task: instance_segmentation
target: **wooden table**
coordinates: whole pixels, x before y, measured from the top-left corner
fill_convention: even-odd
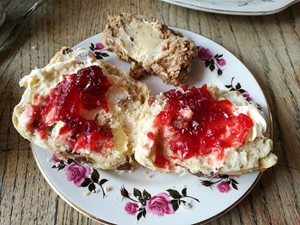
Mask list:
[[[250,70],[262,86],[269,101],[273,116],[274,132],[274,151],[279,157],[278,165],[264,173],[261,179],[250,194],[236,207],[209,224],[252,224],[265,225],[300,224],[300,40],[300,4],[295,5],[275,15],[246,17],[214,14],[192,10],[175,6],[156,0],[132,0],[128,1],[110,0],[89,0],[85,1],[75,0],[49,0],[35,12],[22,28],[21,34],[16,38],[12,37],[0,52],[0,121],[0,225],[31,224],[99,224],[79,213],[63,201],[50,187],[37,167],[28,141],[24,140],[17,132],[12,125],[11,118],[13,108],[19,101],[23,90],[19,89],[18,81],[36,67],[44,67],[53,55],[63,46],[72,46],[92,35],[101,32],[107,20],[107,15],[115,15],[121,12],[130,12],[158,18],[165,24],[189,30],[200,34],[222,45],[238,57]],[[34,1],[13,0],[4,2],[8,13],[7,23],[11,22],[12,18],[23,13]]]

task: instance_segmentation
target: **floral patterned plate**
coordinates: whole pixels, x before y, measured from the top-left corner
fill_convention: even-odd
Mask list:
[[[180,176],[172,174],[162,174],[139,167],[133,172],[120,174],[113,171],[96,170],[89,167],[77,164],[72,160],[61,161],[56,158],[48,151],[33,144],[32,149],[38,166],[46,179],[59,196],[76,209],[89,217],[106,224],[176,224],[180,225],[187,224],[203,223],[215,219],[236,205],[246,196],[259,180],[261,173],[252,173],[238,177],[226,176],[211,180],[190,175]],[[239,91],[250,101],[255,100],[262,108],[271,128],[270,114],[267,102],[261,89],[254,77],[240,61],[227,50],[207,38],[191,32],[174,28],[192,39],[198,47],[198,56],[194,61],[191,75],[187,83],[191,85],[200,86],[205,83],[218,85],[222,89]],[[128,70],[130,65],[117,59],[114,54],[105,50],[100,42],[102,34],[98,34],[85,40],[73,48],[82,47],[91,49],[98,60],[105,60],[124,70]],[[152,95],[162,92],[174,87],[162,83],[160,79],[154,76],[150,76],[143,81],[149,86]]]
[[[217,13],[223,14],[240,15],[264,15],[273,14],[279,12],[296,3],[300,1],[300,0],[161,0],[172,4],[202,11]]]

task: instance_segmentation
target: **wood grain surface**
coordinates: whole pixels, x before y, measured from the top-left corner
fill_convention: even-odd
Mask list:
[[[50,187],[39,170],[35,162],[28,142],[22,138],[13,127],[11,117],[13,108],[19,101],[23,91],[18,84],[19,80],[36,67],[42,67],[46,65],[54,54],[63,46],[72,46],[97,33],[101,32],[107,20],[107,15],[114,15],[124,12],[129,12],[157,18],[165,24],[189,30],[200,34],[222,45],[239,58],[249,69],[260,83],[269,101],[273,116],[274,132],[274,152],[279,156],[279,164],[265,172],[259,182],[252,191],[240,204],[224,215],[209,224],[216,225],[240,224],[253,225],[265,225],[300,224],[300,4],[296,4],[278,14],[266,16],[234,16],[209,13],[183,8],[165,3],[158,0],[85,0],[48,0],[44,5],[40,7],[22,27],[19,34],[11,37],[4,47],[0,51],[0,193],[0,225],[33,224],[62,224],[66,225],[83,224],[99,224],[75,210],[63,201]],[[0,32],[7,28],[16,16],[20,15],[35,1],[7,0],[2,0],[6,8],[8,16],[6,23]]]

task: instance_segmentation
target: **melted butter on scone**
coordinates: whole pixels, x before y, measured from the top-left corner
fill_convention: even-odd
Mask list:
[[[160,31],[156,28],[155,23],[151,23],[144,21],[140,23],[133,23],[129,24],[130,29],[123,28],[123,27],[119,29],[121,42],[120,46],[122,46],[123,51],[136,61],[140,62],[147,59],[153,57],[154,59],[156,55],[160,54],[160,47],[163,40],[159,36]]]
[[[136,79],[139,79],[147,74],[152,74],[160,77],[166,83],[178,86],[184,82],[191,70],[192,60],[197,54],[197,50],[195,44],[188,37],[184,37],[182,34],[167,27],[167,26],[156,20],[149,20],[141,16],[131,14],[121,13],[119,16],[109,17],[109,20],[103,32],[102,43],[110,50],[116,53],[120,59],[124,60],[131,63],[130,76]]]

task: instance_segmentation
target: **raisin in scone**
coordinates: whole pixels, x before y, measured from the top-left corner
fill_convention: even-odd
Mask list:
[[[142,165],[150,169],[160,171],[164,173],[174,172],[175,173],[183,173],[186,171],[203,176],[215,176],[219,174],[237,175],[253,171],[262,171],[276,164],[277,158],[272,152],[272,140],[264,136],[267,127],[266,122],[261,113],[257,108],[255,104],[249,102],[238,92],[220,90],[215,86],[209,86],[205,85],[200,88],[183,86],[163,93],[153,98],[145,108],[141,116],[138,128],[140,131],[136,148],[135,149],[135,159]]]
[[[147,73],[159,76],[165,83],[171,84],[177,86],[183,83],[186,79],[191,69],[191,61],[197,54],[196,46],[189,38],[185,37],[180,33],[168,28],[167,26],[156,20],[154,21],[150,21],[141,16],[123,13],[118,16],[110,17],[108,23],[104,29],[102,41],[108,48],[110,50],[116,53],[120,59],[131,63],[131,67],[130,74],[133,78],[138,79]]]
[[[14,110],[13,115],[14,126],[23,137],[44,148],[51,150],[60,157],[71,157],[76,161],[91,164],[94,168],[109,169],[129,169],[133,152],[135,131],[132,126],[138,118],[143,105],[148,96],[148,90],[145,85],[132,79],[126,74],[106,63],[97,61],[93,56],[93,52],[83,49],[71,50],[64,47],[50,62],[45,68],[35,69],[20,81],[20,85],[26,88],[21,100]]]

